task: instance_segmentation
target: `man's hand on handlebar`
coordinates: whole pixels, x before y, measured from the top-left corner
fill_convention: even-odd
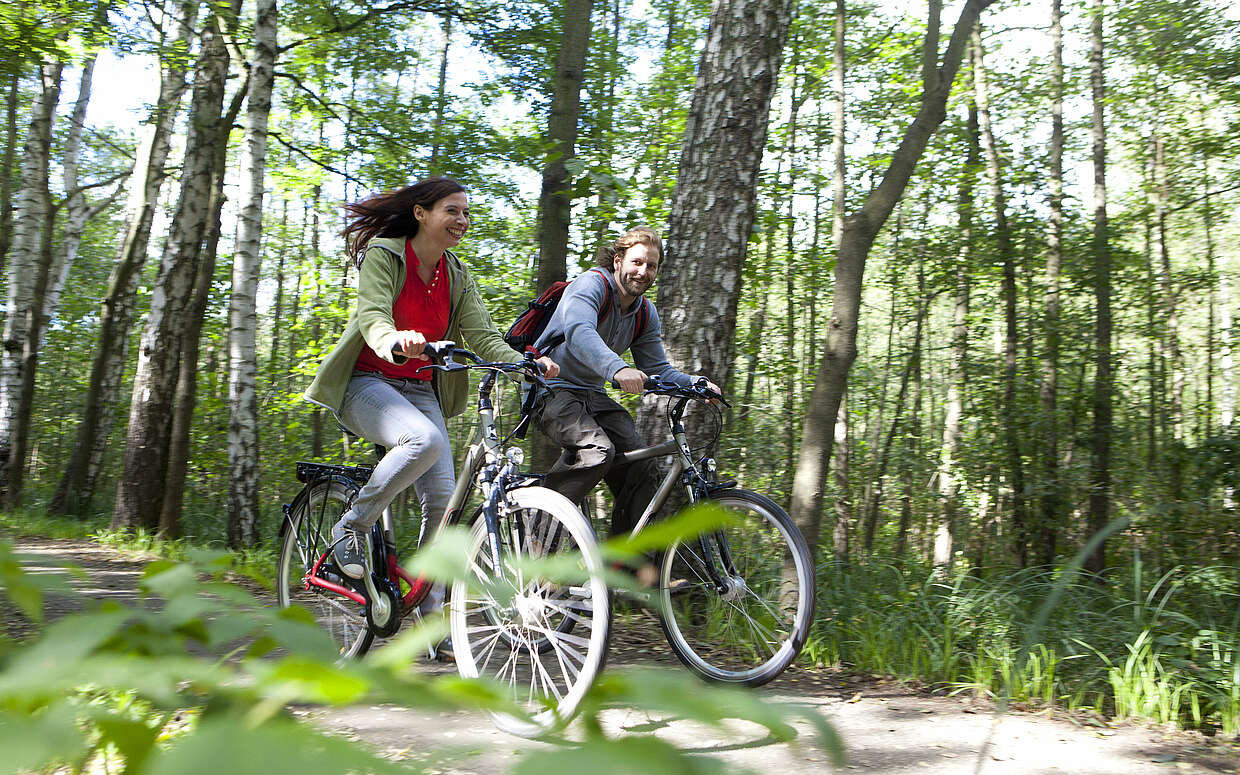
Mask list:
[[[635,368],[626,366],[615,373],[613,380],[620,389],[626,392],[634,394],[641,394],[648,379],[648,375],[642,371]]]
[[[663,395],[690,397],[705,401],[710,404],[722,404],[726,406],[731,406],[714,383],[702,376],[692,377],[692,381],[688,386],[670,381],[666,381],[657,375],[651,375],[644,383],[644,392]]]
[[[553,378],[557,376],[560,370],[558,364],[547,356],[541,356],[535,360],[543,377],[548,378]]]
[[[710,398],[707,402],[711,404],[717,404],[722,397],[722,392],[719,387],[707,378],[703,376],[698,376],[694,378],[695,386],[704,388],[718,396]]]

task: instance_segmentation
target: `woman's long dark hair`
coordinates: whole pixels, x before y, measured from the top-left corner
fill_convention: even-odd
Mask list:
[[[372,196],[368,198],[345,206],[347,224],[341,232],[345,239],[347,254],[359,268],[370,241],[377,237],[412,237],[417,233],[419,225],[413,214],[414,205],[420,205],[430,211],[436,202],[452,194],[466,191],[465,187],[455,180],[444,177],[431,177],[400,189]]]

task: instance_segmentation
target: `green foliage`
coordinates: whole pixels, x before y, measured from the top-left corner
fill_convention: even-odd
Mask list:
[[[290,702],[333,705],[384,701],[432,710],[495,709],[513,712],[497,687],[456,678],[430,679],[409,669],[409,660],[436,634],[423,627],[408,631],[367,661],[337,664],[335,647],[302,608],[273,609],[220,578],[232,561],[223,553],[192,550],[187,565],[157,560],[146,567],[141,589],[166,601],[161,610],[130,609],[112,603],[53,622],[33,642],[0,655],[0,746],[6,753],[6,764],[22,771],[47,771],[64,765],[77,772],[97,765],[137,775],[206,772],[262,773],[290,769],[308,773],[416,771],[411,766],[375,755],[363,745],[326,734],[293,719],[286,710]],[[622,704],[717,726],[733,718],[757,723],[778,741],[797,738],[792,720],[808,722],[818,744],[842,762],[842,744],[819,714],[802,708],[767,703],[744,691],[707,688],[679,673],[638,671],[609,673],[588,695],[583,712],[587,742],[548,748],[521,763],[521,773],[586,764],[602,772],[638,772],[654,761],[670,772],[725,772],[727,768],[641,734],[606,738],[597,719],[604,708]],[[43,576],[30,575],[14,562],[8,545],[0,543],[0,591],[30,613],[39,610]],[[453,555],[451,547],[436,554]]]

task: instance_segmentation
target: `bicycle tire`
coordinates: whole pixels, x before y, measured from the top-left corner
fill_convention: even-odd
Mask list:
[[[278,566],[277,601],[282,608],[295,604],[307,609],[337,645],[341,659],[357,658],[369,651],[375,636],[367,625],[364,609],[356,603],[340,595],[312,586],[308,590],[303,580],[316,561],[331,545],[330,530],[346,509],[358,488],[356,484],[337,478],[321,478],[308,483],[290,507],[288,519],[282,530]]]
[[[756,493],[734,489],[714,493],[709,500],[725,509],[735,522],[705,537],[674,543],[660,557],[659,591],[661,622],[667,641],[682,663],[705,680],[759,687],[775,678],[795,660],[808,637],[814,610],[815,578],[807,543],[786,512],[770,499]],[[738,575],[728,580],[728,590],[721,594],[704,561],[707,553],[720,565],[716,539],[722,534]],[[672,588],[675,579],[684,579],[688,584]]]
[[[502,557],[498,574],[490,554],[486,522],[479,513],[471,525],[468,560],[469,578],[455,580],[450,590],[449,613],[455,658],[460,675],[470,678],[489,677],[528,717],[493,711],[492,718],[498,728],[520,736],[536,736],[566,724],[604,664],[610,629],[610,597],[603,574],[604,566],[593,531],[575,506],[560,494],[542,487],[524,487],[509,491],[507,507],[499,518]],[[520,560],[545,558],[575,552],[574,564],[585,579],[565,584],[527,574]]]

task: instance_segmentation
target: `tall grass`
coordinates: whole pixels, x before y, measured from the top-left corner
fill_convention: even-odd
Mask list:
[[[803,657],[814,662],[843,665],[864,672],[916,679],[952,693],[970,692],[1008,702],[1093,710],[1109,716],[1147,720],[1240,736],[1240,568],[1228,566],[1173,570],[1154,576],[1137,559],[1130,567],[1102,578],[1063,575],[1060,570],[1036,569],[977,576],[935,577],[931,570],[881,562],[847,566],[827,563],[819,568],[818,615]]]

